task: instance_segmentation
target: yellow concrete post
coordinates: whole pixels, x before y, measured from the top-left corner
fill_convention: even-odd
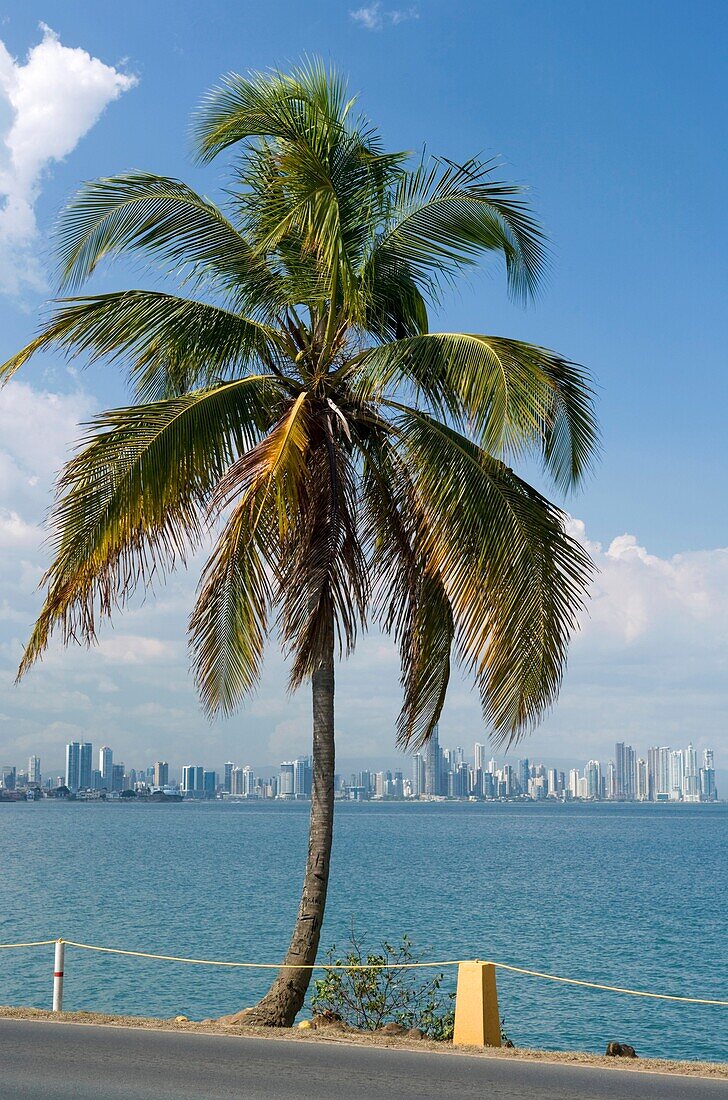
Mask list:
[[[501,1032],[496,983],[496,968],[492,963],[473,961],[459,963],[457,987],[453,1043],[457,1045],[488,1046],[501,1047]]]

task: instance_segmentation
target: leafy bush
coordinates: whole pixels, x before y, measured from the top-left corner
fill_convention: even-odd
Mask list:
[[[411,940],[405,935],[396,947],[384,940],[376,951],[366,951],[352,928],[347,953],[339,956],[335,944],[326,952],[326,958],[332,969],[326,969],[322,978],[314,980],[310,1006],[314,1014],[329,1015],[359,1029],[373,1031],[389,1022],[396,1022],[407,1028],[419,1027],[430,1039],[451,1040],[454,1026],[454,993],[442,989],[443,974],[431,975],[431,971],[417,968]],[[341,965],[357,968],[349,970],[332,968]]]

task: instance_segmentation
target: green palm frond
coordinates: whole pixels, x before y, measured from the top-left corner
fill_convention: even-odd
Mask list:
[[[472,159],[460,165],[436,158],[430,165],[424,163],[412,172],[402,173],[384,231],[376,238],[369,263],[382,254],[405,263],[430,297],[441,279],[449,279],[485,253],[498,252],[504,256],[510,289],[518,298],[529,298],[538,288],[546,260],[545,237],[524,200],[524,188],[492,179],[494,164]]]
[[[213,288],[271,309],[283,304],[274,278],[235,227],[213,203],[175,179],[143,173],[131,173],[85,183],[63,212],[57,229],[58,255],[62,285],[74,289],[87,280],[102,259],[123,252],[143,253],[171,272],[201,281]]]
[[[577,623],[591,576],[591,562],[582,547],[566,533],[563,514],[510,470],[453,429],[422,412],[398,405],[397,430],[400,444],[428,530],[426,553],[438,571],[453,612],[458,652],[480,688],[484,717],[497,741],[509,744],[533,726],[555,700],[564,671],[568,640]]]
[[[130,375],[141,400],[150,401],[211,385],[227,377],[243,374],[253,366],[269,363],[281,353],[281,338],[277,331],[261,323],[217,306],[155,291],[133,290],[86,297],[60,300],[50,318],[37,338],[0,367],[0,379],[7,380],[35,353],[55,345],[73,356],[83,355],[88,364],[103,358],[112,362],[121,359],[130,363]]]
[[[257,683],[268,626],[268,611],[272,598],[270,577],[281,577],[280,546],[291,526],[291,512],[301,496],[308,437],[306,394],[302,393],[287,408],[269,433],[241,457],[218,480],[212,509],[221,513],[232,499],[236,501],[213,553],[204,570],[196,605],[190,623],[190,637],[195,674],[203,704],[208,713],[230,713]]]
[[[223,386],[148,405],[139,405],[106,413],[92,421],[88,444],[66,465],[59,481],[59,497],[54,513],[53,564],[43,580],[49,591],[23,658],[21,673],[39,657],[56,626],[61,625],[64,639],[94,639],[97,617],[109,617],[140,583],[150,584],[156,574],[172,569],[198,542],[206,526],[206,510],[213,491],[234,458],[254,444],[278,393],[275,377],[251,377]]]
[[[381,346],[358,358],[352,365],[354,390],[365,400],[399,388],[405,381],[412,384],[437,415],[451,418],[457,426],[473,431],[483,449],[493,454],[513,458],[531,450],[537,452],[558,484],[565,489],[579,483],[588,469],[598,443],[591,385],[584,368],[565,360],[549,350],[506,338],[464,333],[428,333]]]
[[[418,748],[426,742],[440,717],[449,680],[454,628],[452,610],[437,569],[426,548],[427,528],[414,486],[406,465],[390,442],[373,441],[366,446],[362,480],[361,524],[363,541],[371,547],[371,573],[374,592],[374,611],[384,630],[392,634],[400,652],[401,680],[404,691],[403,705],[397,723],[397,741],[402,749]]]
[[[266,549],[270,552],[274,542],[275,524],[271,527],[269,510],[264,509],[251,516],[250,499],[242,506],[237,507],[228,521],[203,572],[198,596],[189,625],[190,644],[195,676],[203,706],[209,715],[232,713],[244,697],[253,691],[259,680],[268,627],[268,614],[272,596],[266,563]]]

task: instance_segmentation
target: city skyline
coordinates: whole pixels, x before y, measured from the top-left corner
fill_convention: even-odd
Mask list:
[[[604,763],[592,758],[582,767],[566,770],[521,756],[513,764],[505,757],[500,765],[487,744],[474,742],[471,765],[463,747],[441,748],[438,727],[422,750],[409,756],[410,775],[402,768],[378,770],[370,768],[336,776],[337,796],[354,800],[383,799],[506,799],[700,803],[719,801],[713,748],[704,749],[700,758],[692,742],[682,748],[650,746],[642,757],[626,742],[616,742],[613,757]],[[43,778],[39,755],[29,756],[27,771],[19,771],[15,765],[4,765],[0,773],[0,792],[14,792],[36,787],[47,793],[62,790],[74,796],[94,792],[118,797],[122,792],[149,793],[159,791],[191,798],[229,798],[300,799],[311,797],[312,759],[307,755],[260,768],[228,761],[218,770],[199,764],[184,764],[172,770],[168,761],[159,760],[139,768],[126,768],[125,763],[114,761],[113,748],[105,744],[98,751],[98,767],[94,769],[92,742],[68,742],[64,774]]]

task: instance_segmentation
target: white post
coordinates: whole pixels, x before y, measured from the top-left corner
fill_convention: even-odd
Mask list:
[[[54,974],[53,989],[53,1012],[62,1012],[64,973],[64,962],[65,946],[62,939],[58,939],[55,944]]]

